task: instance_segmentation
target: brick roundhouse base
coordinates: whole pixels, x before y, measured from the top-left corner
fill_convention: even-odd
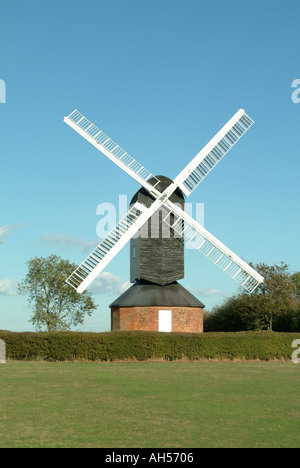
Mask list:
[[[194,307],[167,307],[150,306],[146,307],[131,307],[111,308],[111,327],[112,331],[125,330],[134,330],[155,331],[159,331],[159,310],[172,310],[172,332],[203,333],[203,309]]]

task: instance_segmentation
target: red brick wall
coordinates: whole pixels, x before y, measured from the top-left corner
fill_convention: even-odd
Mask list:
[[[135,330],[158,331],[158,310],[172,310],[172,331],[175,332],[203,333],[203,308],[173,307],[131,307],[129,308],[113,308],[111,311],[111,328],[113,331],[120,330]]]

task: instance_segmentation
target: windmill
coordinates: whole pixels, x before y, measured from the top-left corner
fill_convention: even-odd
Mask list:
[[[129,211],[69,277],[66,282],[81,294],[126,244],[131,240],[131,280],[135,284],[110,306],[112,310],[112,329],[156,329],[162,331],[202,331],[201,312],[205,306],[176,281],[184,276],[183,259],[183,241],[188,242],[192,247],[203,254],[247,291],[251,293],[264,281],[263,277],[184,211],[184,196],[188,197],[255,122],[241,108],[210,141],[173,180],[160,176],[155,176],[151,173],[76,109],[64,121],[77,132],[139,183],[142,187],[133,198]],[[138,234],[160,209],[163,213],[158,224],[159,230],[164,226],[169,227],[170,237],[165,239],[160,233],[156,239],[150,238],[143,240]],[[138,312],[139,318],[132,312]],[[179,322],[186,324],[180,326]]]

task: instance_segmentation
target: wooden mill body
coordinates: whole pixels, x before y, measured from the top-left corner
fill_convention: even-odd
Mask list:
[[[182,237],[176,236],[167,224],[163,223],[163,218],[169,215],[166,208],[162,207],[149,219],[135,237],[130,240],[130,281],[133,283],[138,280],[145,280],[160,285],[167,285],[184,277],[184,245]],[[149,207],[150,207],[154,200],[144,188],[141,188],[132,199],[131,204],[137,201]],[[170,198],[172,202],[178,204],[184,211],[184,198],[180,189],[177,189]],[[156,187],[161,193],[173,182],[166,177],[158,175],[157,178],[160,182]]]

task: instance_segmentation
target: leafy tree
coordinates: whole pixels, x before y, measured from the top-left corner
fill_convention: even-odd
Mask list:
[[[300,272],[297,272],[291,275],[291,279],[294,284],[295,288],[295,302],[297,306],[300,306]]]
[[[245,293],[241,293],[228,298],[224,303],[219,306],[215,307],[211,313],[206,313],[204,324],[205,331],[236,331],[259,330],[265,328],[265,323],[260,313],[260,296],[251,296]]]
[[[289,312],[296,295],[296,287],[291,275],[288,270],[289,266],[283,262],[279,265],[269,266],[264,263],[257,264],[255,268],[264,278],[266,280],[255,290],[254,297],[259,298],[259,313],[266,326],[269,330],[273,330],[273,320]]]
[[[250,295],[247,293],[241,292],[229,298],[221,305],[215,308],[210,314],[206,314],[204,325],[206,331],[231,331],[254,330],[269,329],[267,330],[300,331],[300,272],[290,275],[288,265],[284,264],[270,266],[263,263],[253,266],[266,280]]]
[[[19,293],[25,293],[29,294],[28,302],[33,308],[33,313],[30,321],[40,330],[45,326],[47,331],[68,330],[73,326],[82,324],[86,315],[90,316],[96,307],[90,294],[86,292],[79,294],[65,282],[66,278],[76,269],[76,265],[55,255],[51,255],[47,258],[41,257],[35,257],[28,261],[28,272],[24,280],[19,286]]]

